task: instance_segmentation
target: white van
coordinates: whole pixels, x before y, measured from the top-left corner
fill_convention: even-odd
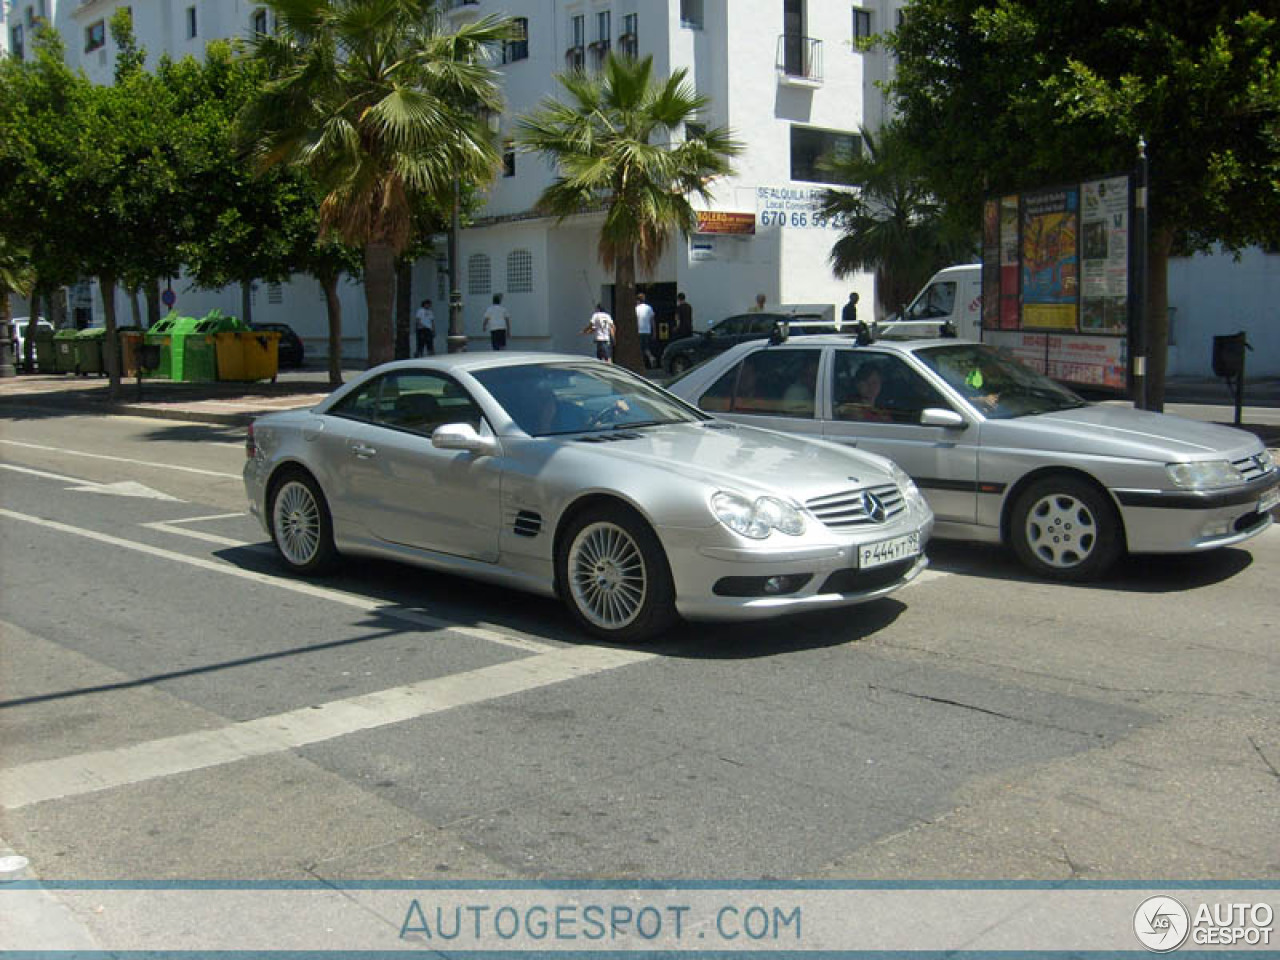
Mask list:
[[[951,329],[944,334],[977,341],[981,339],[981,264],[968,264],[948,267],[936,272],[902,314],[879,325],[875,335],[880,339],[912,339],[936,337],[942,334],[943,326],[949,324]]]

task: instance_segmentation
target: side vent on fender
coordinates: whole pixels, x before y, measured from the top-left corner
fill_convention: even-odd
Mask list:
[[[530,538],[538,536],[542,527],[542,519],[540,515],[531,511],[521,511],[516,514],[513,530],[516,535]]]

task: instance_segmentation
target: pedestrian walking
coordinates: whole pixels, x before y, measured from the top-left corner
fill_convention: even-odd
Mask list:
[[[677,304],[676,309],[677,319],[675,335],[675,340],[693,335],[693,307],[687,302],[685,293],[681,292],[677,294]]]
[[[857,305],[860,298],[858,293],[850,292],[848,300],[842,309],[840,330],[845,331],[853,331],[856,335],[856,344],[865,345],[871,342],[871,331],[866,325],[859,322],[857,316]]]
[[[636,303],[635,307],[638,332],[643,361],[647,370],[654,365],[654,360],[652,348],[654,315],[654,310],[647,302],[646,295],[642,292],[636,294]]]
[[[595,343],[597,359],[609,363],[613,363],[613,344],[616,337],[616,332],[614,322],[611,316],[606,312],[601,304],[597,303],[594,312],[582,332],[586,334],[591,334]]]
[[[754,306],[748,308],[748,313],[760,313],[765,311],[766,296],[763,292],[756,295]]]
[[[492,349],[496,351],[506,348],[510,329],[510,316],[506,308],[502,306],[503,293],[493,294],[492,304],[485,312],[481,329],[490,333]]]
[[[416,349],[415,356],[420,358],[425,354],[434,356],[435,321],[431,299],[424,299],[415,314]]]

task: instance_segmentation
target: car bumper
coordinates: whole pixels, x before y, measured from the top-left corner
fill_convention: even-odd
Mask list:
[[[1128,490],[1113,491],[1121,508],[1129,551],[1137,553],[1172,553],[1204,551],[1237,544],[1258,535],[1273,524],[1272,513],[1280,499],[1280,472],[1273,472],[1269,477],[1243,487],[1220,492],[1206,493]]]
[[[868,538],[860,537],[818,543],[788,544],[783,537],[756,545],[707,542],[706,531],[659,529],[676,586],[676,609],[687,620],[744,620],[763,619],[806,610],[828,609],[868,602],[889,595],[914,579],[929,565],[924,551],[932,526],[932,518],[916,516],[909,522],[894,523],[879,532],[878,540],[891,540],[917,531],[921,553],[879,566],[860,570],[857,561],[859,547],[868,544]],[[785,594],[763,594],[756,586],[775,576],[793,579]]]

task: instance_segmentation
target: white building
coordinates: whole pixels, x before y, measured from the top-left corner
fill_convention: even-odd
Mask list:
[[[684,67],[697,91],[711,98],[704,125],[727,125],[746,146],[733,176],[717,183],[709,210],[723,216],[704,233],[673,237],[657,269],[640,279],[662,319],[679,289],[693,303],[698,328],[749,307],[760,292],[770,305],[827,304],[838,310],[851,290],[859,293],[864,311],[877,302],[870,274],[839,282],[830,273],[829,254],[838,232],[814,219],[814,199],[827,185],[815,162],[821,155],[856,149],[859,126],[878,127],[886,109],[876,84],[888,78],[892,62],[883,52],[859,52],[855,38],[893,27],[902,0],[533,0],[447,0],[454,23],[497,12],[523,20],[527,40],[506,46],[500,65],[508,106],[500,127],[503,138],[513,137],[517,118],[560,90],[555,75],[574,65],[592,70],[610,49],[652,56],[659,77]],[[536,200],[554,172],[541,157],[512,153],[474,226],[462,232],[459,261],[466,329],[478,349],[488,344],[479,324],[495,292],[511,311],[514,347],[588,352],[589,344],[579,333],[596,301],[612,302],[612,277],[600,265],[595,246],[599,217],[585,216],[558,223],[535,212]],[[132,7],[138,43],[150,56],[200,56],[209,40],[250,36],[271,26],[269,10],[255,0],[3,0],[3,40],[16,55],[30,55],[31,25],[46,16],[65,38],[68,60],[97,82],[110,83],[115,52],[107,24],[118,7]],[[1212,335],[1246,329],[1261,348],[1249,357],[1251,375],[1280,375],[1280,344],[1274,317],[1280,282],[1280,256],[1251,251],[1239,265],[1227,257],[1176,259],[1169,265],[1175,344],[1170,353],[1170,374],[1206,375]],[[289,323],[303,336],[313,357],[325,354],[328,324],[319,285],[300,278],[288,285],[257,284],[253,294],[254,319]],[[447,265],[442,242],[438,259],[420,261],[414,272],[413,301],[433,298],[442,335],[447,313]],[[240,290],[198,291],[179,278],[172,283],[180,313],[240,312]],[[343,283],[344,357],[365,356],[366,307],[360,287]],[[116,309],[125,323],[132,308],[123,292]]]

